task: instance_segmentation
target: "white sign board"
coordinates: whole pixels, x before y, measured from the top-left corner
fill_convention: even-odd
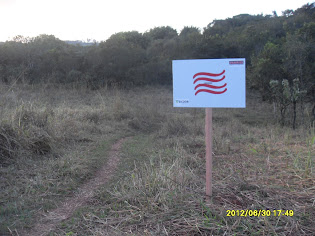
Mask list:
[[[173,107],[208,107],[217,108],[219,107],[242,108],[246,107],[245,71],[245,58],[231,58],[227,59],[205,59],[183,60],[173,60]]]

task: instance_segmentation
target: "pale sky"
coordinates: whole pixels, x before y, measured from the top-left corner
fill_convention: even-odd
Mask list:
[[[185,26],[194,26],[202,29],[215,19],[225,19],[236,15],[245,13],[252,14],[271,14],[275,10],[279,16],[284,10],[289,9],[295,10],[305,4],[313,1],[301,0],[264,0],[260,1],[248,0],[220,0],[216,1],[206,0],[157,0],[153,1],[147,0],[77,0],[0,0],[0,41],[5,41],[11,39],[15,36],[20,35],[32,37],[42,34],[51,34],[62,40],[81,40],[85,41],[89,38],[101,41],[105,40],[113,34],[118,32],[135,30],[142,33],[152,28],[159,26],[171,26],[179,32]]]

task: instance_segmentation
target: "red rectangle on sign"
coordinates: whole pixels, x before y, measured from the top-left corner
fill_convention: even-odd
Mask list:
[[[244,64],[244,61],[229,61],[229,64],[232,65],[240,65]]]

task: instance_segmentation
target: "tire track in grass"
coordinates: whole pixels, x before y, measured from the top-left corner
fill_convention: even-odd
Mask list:
[[[109,153],[109,157],[107,163],[101,168],[97,171],[95,177],[80,187],[75,195],[69,198],[62,202],[59,207],[51,211],[46,214],[43,213],[43,217],[41,217],[32,229],[28,231],[22,232],[18,235],[24,235],[41,236],[49,234],[49,232],[55,229],[58,224],[72,216],[76,209],[85,205],[94,195],[95,191],[101,186],[105,184],[113,177],[114,173],[118,166],[120,159],[119,153],[122,145],[129,137],[118,140],[115,144],[113,144]]]

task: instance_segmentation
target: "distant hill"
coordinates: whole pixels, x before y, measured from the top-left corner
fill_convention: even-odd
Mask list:
[[[67,44],[74,45],[87,46],[91,46],[95,44],[98,45],[98,42],[94,41],[95,42],[85,42],[78,40],[74,41],[68,40],[63,41],[67,43]],[[0,40],[0,45],[4,44],[6,42],[1,42]]]
[[[74,41],[68,40],[63,41],[65,42],[72,45],[88,46],[91,46],[95,44],[99,44],[95,41],[93,42],[85,42],[78,40]]]

